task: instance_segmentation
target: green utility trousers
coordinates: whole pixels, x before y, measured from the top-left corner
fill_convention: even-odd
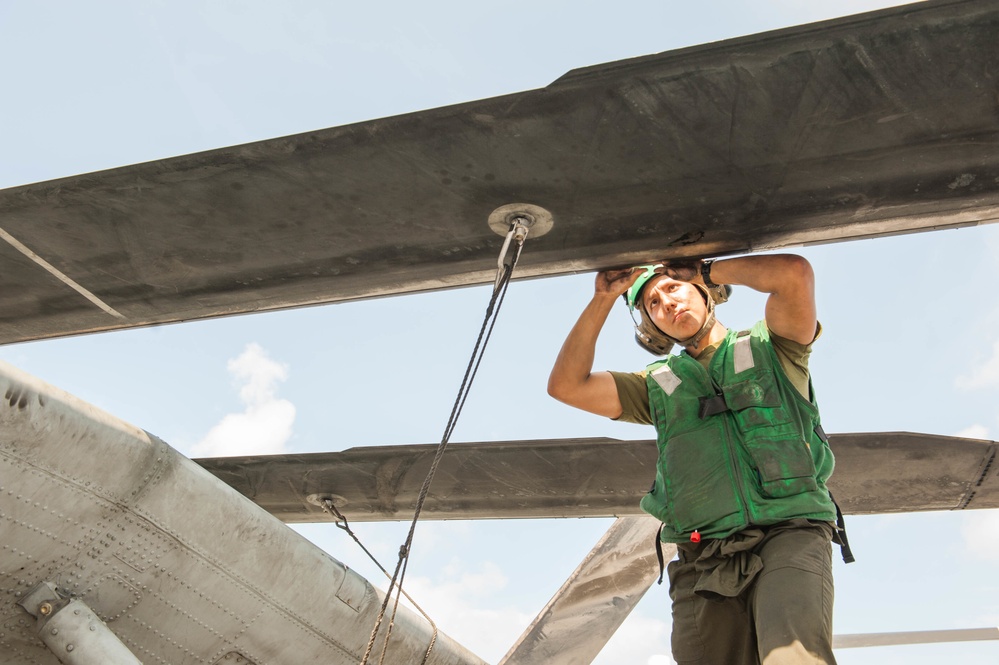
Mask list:
[[[834,592],[831,559],[832,525],[797,519],[766,527],[753,527],[725,539],[678,544],[678,559],[669,564],[670,595],[673,602],[672,652],[677,664],[720,665],[832,665],[836,663],[832,650],[832,617]]]

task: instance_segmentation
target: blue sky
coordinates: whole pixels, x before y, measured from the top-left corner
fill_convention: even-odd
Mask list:
[[[196,2],[8,2],[0,3],[0,57],[5,93],[0,109],[0,188],[541,87],[571,69],[896,4],[853,1],[637,2],[458,3]],[[1,347],[1,358],[155,434],[187,454],[324,451],[356,446],[439,442],[488,299],[488,288],[468,289]],[[827,431],[914,431],[995,439],[999,426],[999,306],[990,285],[999,282],[999,227],[992,226],[805,248],[817,272],[819,312],[825,331],[812,356],[813,375]],[[851,518],[849,531],[859,561],[847,568],[837,562],[836,632],[845,633],[999,625],[999,514],[980,511]],[[444,630],[489,661],[497,661],[607,528],[609,520],[421,523],[406,586]],[[650,439],[649,428],[611,422],[561,406],[544,394],[548,370],[566,332],[591,295],[592,274],[513,284],[453,441],[603,436]],[[669,662],[669,600],[664,587],[652,589],[596,662],[662,665]],[[841,651],[839,663],[995,663],[999,646],[994,642]],[[631,342],[630,320],[623,308],[612,315],[598,346],[597,369],[638,369],[651,359]],[[377,583],[379,574],[352,541],[329,524],[301,528],[301,532]],[[357,525],[355,530],[389,569],[408,525]],[[746,326],[762,315],[762,297],[740,289],[718,315],[728,325]],[[395,368],[403,364],[409,385],[386,396]]]

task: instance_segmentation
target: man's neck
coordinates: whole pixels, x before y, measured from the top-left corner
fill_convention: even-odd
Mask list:
[[[684,347],[688,354],[697,359],[703,351],[709,347],[719,343],[727,336],[728,329],[718,321],[716,321],[710,332],[701,339],[698,344]]]

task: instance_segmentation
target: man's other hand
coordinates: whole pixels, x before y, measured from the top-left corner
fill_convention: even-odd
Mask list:
[[[699,259],[676,259],[662,262],[661,273],[675,280],[689,282],[702,283],[700,276],[701,265],[702,261]]]

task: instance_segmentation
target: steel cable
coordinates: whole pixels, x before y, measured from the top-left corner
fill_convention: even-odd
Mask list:
[[[486,310],[485,316],[444,432],[418,497],[414,514],[407,537],[399,552],[399,559],[364,653],[359,665],[366,665],[373,649],[377,634],[386,613],[391,597],[395,592],[395,600],[391,617],[382,646],[379,665],[383,664],[398,607],[416,526],[435,474],[451,437],[480,364],[504,299],[513,271],[522,251],[524,238],[518,238],[512,259],[504,262],[502,274],[495,287]]]

